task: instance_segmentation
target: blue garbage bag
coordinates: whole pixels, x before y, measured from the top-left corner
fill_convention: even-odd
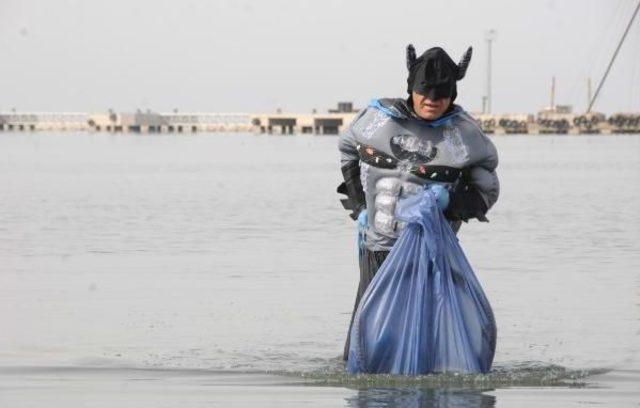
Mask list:
[[[405,375],[451,372],[464,373],[485,373],[489,371],[494,357],[496,341],[496,325],[491,307],[448,222],[438,207],[434,193],[427,189],[400,202],[396,211],[397,218],[408,223],[361,299],[353,324],[346,368],[349,373],[383,373]]]

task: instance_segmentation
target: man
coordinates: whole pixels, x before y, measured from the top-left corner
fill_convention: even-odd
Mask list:
[[[408,99],[374,99],[369,106],[358,114],[345,133],[340,136],[341,167],[345,182],[338,187],[338,192],[348,195],[342,202],[345,208],[351,211],[350,217],[358,220],[364,237],[360,260],[360,280],[354,310],[355,315],[360,299],[404,227],[403,223],[395,218],[395,207],[400,199],[415,194],[427,186],[436,191],[446,206],[445,214],[456,232],[462,223],[474,218],[487,222],[485,214],[497,200],[499,193],[499,183],[495,170],[498,163],[497,153],[493,144],[482,132],[473,118],[459,106],[454,104],[457,94],[456,82],[464,77],[471,58],[472,48],[468,50],[457,65],[441,47],[430,48],[417,58],[414,47],[407,46]],[[349,345],[348,336],[343,357],[346,361]]]

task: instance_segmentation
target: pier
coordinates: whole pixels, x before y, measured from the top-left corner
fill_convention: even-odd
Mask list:
[[[0,112],[0,131],[35,131],[39,130],[62,131],[78,131],[87,130],[87,122],[88,116],[86,113],[68,112]]]
[[[184,133],[207,132],[248,132],[252,130],[249,113],[179,112],[159,113],[150,111],[129,113],[117,113],[111,110],[101,113],[14,112],[0,112],[0,131],[74,131],[126,133]]]
[[[87,115],[87,130],[94,131],[140,133],[185,133],[208,132],[245,132],[251,130],[250,115],[245,113],[182,112],[161,113],[149,111],[137,111],[133,113],[118,113],[112,111],[105,113]]]
[[[280,134],[294,134],[337,135],[352,121],[356,113],[301,114],[267,114],[251,115],[252,130],[257,133]]]

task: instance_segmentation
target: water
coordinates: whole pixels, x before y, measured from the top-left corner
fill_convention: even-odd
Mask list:
[[[253,378],[269,373],[287,383],[331,385],[331,400],[303,387],[319,405],[378,406],[369,402],[453,404],[458,397],[477,406],[493,406],[501,401],[539,401],[526,390],[513,396],[504,386],[591,384],[593,374],[608,372],[596,384],[640,384],[640,140],[638,136],[494,136],[500,155],[501,199],[489,215],[490,224],[473,222],[461,228],[461,243],[492,304],[499,327],[494,372],[485,377],[428,377],[417,379],[378,377],[351,378],[344,375],[340,358],[357,284],[355,226],[340,207],[335,189],[341,178],[335,137],[216,134],[139,136],[98,134],[0,133],[0,322],[0,384],[15,390],[58,367],[73,371],[52,371],[74,383],[98,372],[180,379],[167,384],[202,384],[191,373],[217,383],[222,373],[243,373]],[[611,397],[623,407],[627,400]],[[640,391],[630,398],[640,402]],[[259,380],[272,387],[273,380]],[[283,395],[295,395],[288,387]],[[493,394],[479,391],[496,388]]]

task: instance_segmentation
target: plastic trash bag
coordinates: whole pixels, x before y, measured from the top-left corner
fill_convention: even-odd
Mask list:
[[[438,207],[433,192],[425,190],[400,202],[395,215],[407,225],[361,299],[351,331],[351,340],[346,368],[349,373],[383,373],[407,375],[447,372],[470,373],[485,373],[489,371],[493,360],[496,342],[496,325],[491,307],[449,224]]]

